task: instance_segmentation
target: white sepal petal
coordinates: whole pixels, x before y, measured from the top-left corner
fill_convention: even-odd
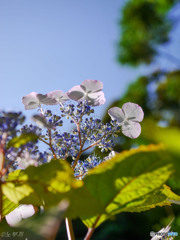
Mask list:
[[[34,92],[31,92],[31,93],[25,96],[23,96],[22,101],[22,102],[24,105],[26,110],[29,110],[37,108],[40,104],[39,99],[37,97],[38,93]]]
[[[82,87],[78,85],[76,86],[75,86],[68,91],[67,94],[69,98],[76,101],[80,101],[84,100],[85,95],[86,95],[85,91],[81,88]]]
[[[108,111],[109,116],[113,119],[111,120],[115,120],[120,124],[125,120],[125,116],[121,108],[117,107],[112,107],[114,108],[110,108]]]
[[[84,80],[81,84],[80,86],[82,87],[84,91],[88,93],[89,92],[95,92],[102,91],[103,87],[103,83],[101,81],[95,80]]]
[[[63,91],[59,90],[55,90],[53,91],[52,91],[47,94],[47,97],[51,98],[56,100],[57,103],[55,104],[61,103],[59,102],[63,102],[70,99],[69,98],[67,95],[67,93],[63,93]]]
[[[104,104],[106,100],[105,99],[104,93],[101,91],[102,92],[98,92],[98,96],[92,103],[93,106],[97,106],[102,105]]]
[[[142,121],[144,117],[144,113],[142,109],[139,105],[134,103],[129,102],[124,104],[123,103],[122,110],[123,110],[126,117],[127,118],[132,120],[130,121],[136,121],[140,122]]]
[[[141,131],[141,127],[139,123],[130,121],[126,124],[126,121],[122,126],[122,133],[126,136],[130,138],[136,138],[140,135]]]

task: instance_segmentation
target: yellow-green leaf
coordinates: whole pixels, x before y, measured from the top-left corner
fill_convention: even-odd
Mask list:
[[[8,142],[7,147],[8,148],[12,147],[19,148],[20,146],[25,144],[31,141],[33,141],[33,142],[37,140],[38,138],[38,136],[32,133],[26,133],[22,134],[19,136],[13,138]]]
[[[125,151],[117,155],[110,160],[102,164],[91,172],[84,180],[85,185],[84,185],[103,206],[103,211],[95,217],[88,219],[83,219],[85,224],[89,227],[96,227],[101,223],[110,217],[118,213],[126,211],[140,211],[149,209],[156,206],[161,203],[166,204],[171,204],[163,201],[167,200],[167,196],[162,191],[162,186],[169,178],[173,171],[173,166],[166,151],[160,146],[150,145],[148,146],[143,146],[137,149],[133,149],[129,151]],[[150,202],[149,197],[153,196]],[[150,203],[147,205],[146,199]],[[160,194],[164,197],[159,197]]]

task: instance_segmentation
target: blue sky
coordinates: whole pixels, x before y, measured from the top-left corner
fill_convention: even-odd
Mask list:
[[[173,70],[176,66],[168,61],[157,58],[156,63],[148,67],[142,66],[136,69],[119,65],[116,60],[117,52],[116,46],[120,32],[118,25],[121,9],[123,5],[126,1],[115,0],[111,1],[97,0],[75,0],[55,0],[51,1],[47,0],[33,0],[29,1],[21,0],[16,0],[12,1],[2,0],[0,3],[0,81],[1,85],[0,104],[0,109],[7,110],[20,110],[31,115],[31,111],[25,111],[21,101],[21,97],[33,91],[45,94],[50,91],[60,89],[67,92],[72,86],[80,84],[84,79],[95,79],[103,81],[104,85],[104,91],[106,98],[106,104],[96,110],[100,116],[110,103],[121,96],[130,82],[135,80],[137,76],[148,73],[157,68],[166,67]],[[171,43],[164,49],[179,58],[180,37],[179,24],[171,34],[172,39]]]

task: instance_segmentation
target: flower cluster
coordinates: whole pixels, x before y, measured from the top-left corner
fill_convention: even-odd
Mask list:
[[[104,161],[105,160],[103,160],[99,157],[97,157],[94,153],[93,155],[89,155],[88,158],[83,161],[82,160],[78,160],[77,164],[76,165],[74,170],[74,174],[77,179],[81,179],[87,174],[90,169],[92,169],[97,166]],[[73,160],[72,165],[73,167],[74,162]]]
[[[63,104],[60,108],[62,115],[61,113],[61,117],[66,117],[68,120],[69,118],[71,119],[71,123],[80,123],[85,115],[89,116],[90,114],[94,113],[94,109],[92,109],[90,105],[89,105],[87,100],[83,101],[77,102],[77,104],[69,104],[65,106]]]
[[[91,145],[92,146],[96,146],[100,147],[102,152],[110,150],[114,147],[114,143],[112,137],[117,137],[118,135],[116,134],[120,131],[120,127],[117,125],[111,126],[109,123],[103,124],[101,120],[99,119],[93,119],[92,117],[89,118],[87,118],[81,123],[80,127],[81,135],[84,143],[87,139]]]
[[[49,110],[48,110],[44,112],[44,116],[47,121],[47,122],[52,128],[55,127],[53,128],[60,126],[60,128],[63,124],[63,122],[61,118],[61,117],[51,113],[53,112]]]
[[[99,119],[91,117],[91,114],[95,112],[92,107],[100,105],[105,103],[105,99],[103,91],[103,83],[96,80],[85,80],[79,85],[75,86],[65,93],[61,90],[56,90],[44,95],[42,94],[33,92],[23,97],[22,101],[25,105],[25,109],[31,109],[39,107],[41,114],[33,116],[33,120],[39,125],[47,129],[43,135],[41,131],[38,132],[41,134],[35,133],[39,136],[39,140],[47,144],[49,150],[53,155],[54,158],[66,159],[71,156],[72,160],[72,166],[74,171],[79,174],[87,172],[91,167],[97,165],[93,163],[95,162],[95,158],[99,164],[100,160],[96,157],[92,157],[93,161],[87,160],[81,161],[80,158],[85,151],[94,147],[100,147],[102,152],[107,151],[113,151],[114,143],[113,138],[118,136],[120,132],[131,138],[137,138],[141,131],[141,127],[139,123],[143,120],[143,111],[140,106],[134,103],[125,103],[122,108],[114,107],[108,110],[108,113],[111,118],[111,123],[107,123],[105,124]],[[66,132],[61,132],[58,127],[63,126],[63,118],[70,119],[70,122],[75,124],[75,128],[70,133]],[[50,110],[44,111],[40,105],[60,105],[60,112],[59,116],[53,115]],[[77,103],[72,103],[73,99]],[[72,102],[67,103],[68,99]]]
[[[43,153],[39,151],[38,146],[31,142],[22,145],[18,148],[11,146],[9,146],[9,142],[13,139],[25,133],[33,133],[37,135],[41,135],[41,129],[36,126],[30,125],[24,125],[20,130],[19,126],[22,125],[25,119],[25,118],[20,111],[19,113],[13,112],[2,112],[4,111],[0,112],[0,148],[2,153],[3,151],[4,158],[3,156],[4,162],[4,169],[8,168],[7,169],[6,174],[10,171],[14,170],[18,167],[21,168],[25,168],[31,165],[37,166],[49,160],[50,158],[48,153],[44,152]]]
[[[44,94],[33,92],[23,97],[22,100],[26,110],[34,109],[41,106],[42,105],[54,105],[61,104],[66,101],[70,99],[78,101],[82,101],[87,100],[90,105],[97,106],[105,103],[105,99],[104,94],[102,91],[103,87],[103,83],[99,81],[95,80],[86,80],[81,83],[81,85],[76,86],[71,89],[66,93],[65,92],[64,94],[62,90],[57,90]]]
[[[56,154],[56,157],[61,159],[65,159],[70,156],[70,157],[74,158],[73,159],[77,157],[79,149],[79,139],[78,134],[76,130],[75,130],[71,133],[65,132],[61,134],[57,133],[53,134],[53,140],[52,145],[54,150]]]
[[[1,142],[4,133],[6,133],[6,138],[11,138],[16,136],[18,129],[17,131],[17,127],[18,125],[23,123],[25,119],[21,112],[7,112],[1,111],[0,114],[0,140]]]

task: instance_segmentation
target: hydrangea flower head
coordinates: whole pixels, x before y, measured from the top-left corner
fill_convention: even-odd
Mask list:
[[[138,105],[134,103],[129,102],[124,104],[123,104],[122,108],[116,107],[114,107],[108,110],[108,114],[109,114],[112,120],[116,120],[118,125],[122,126],[122,133],[126,136],[130,137],[131,138],[136,138],[140,135],[141,131],[141,127],[139,123],[140,122],[143,120],[144,116],[144,114],[142,108]]]
[[[67,93],[69,98],[76,101],[81,101],[88,100],[89,104],[96,106],[101,105],[105,103],[105,99],[104,94],[102,91],[103,87],[103,83],[101,81],[95,80],[85,80],[79,85],[75,86],[68,91],[68,93]]]

